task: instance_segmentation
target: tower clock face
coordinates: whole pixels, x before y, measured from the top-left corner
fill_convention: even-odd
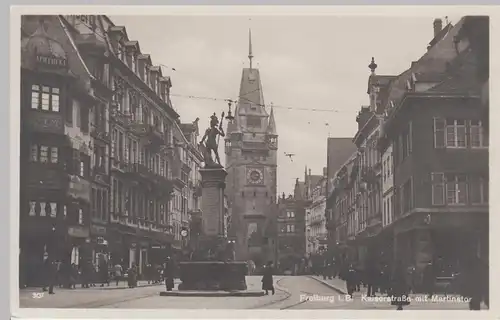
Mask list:
[[[249,169],[247,173],[247,179],[248,183],[253,184],[262,184],[263,180],[263,174],[262,170],[258,169]]]

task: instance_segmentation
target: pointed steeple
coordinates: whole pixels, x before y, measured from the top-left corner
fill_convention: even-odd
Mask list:
[[[273,107],[272,102],[271,104],[271,108],[268,125],[267,128],[267,133],[270,134],[276,134],[276,123],[275,123]]]
[[[250,64],[250,69],[252,69],[252,60],[254,56],[253,57],[252,48],[252,42],[251,33],[251,29],[249,29],[249,54],[248,56]]]

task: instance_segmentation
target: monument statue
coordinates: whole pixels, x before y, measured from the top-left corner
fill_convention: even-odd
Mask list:
[[[222,120],[224,116],[224,111],[221,116],[220,124],[215,112],[211,117],[210,123],[210,127],[206,130],[204,135],[202,139],[199,144],[202,153],[204,157],[205,166],[206,168],[213,167],[222,167],[219,156],[218,151],[218,143],[220,136],[224,137],[225,135],[224,131],[222,127]],[[215,163],[212,156],[212,151],[215,155],[216,161]]]

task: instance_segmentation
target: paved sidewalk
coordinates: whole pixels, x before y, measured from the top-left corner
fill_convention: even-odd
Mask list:
[[[129,289],[126,281],[120,281],[117,287],[116,282],[110,282],[109,286],[105,285],[102,287],[97,283],[95,287],[83,288],[79,284],[73,289],[54,287],[54,291],[58,292],[59,291],[77,291],[84,290],[82,291],[103,290],[112,290]],[[29,287],[27,288],[20,289],[20,296],[24,294],[31,295],[32,292],[42,292],[42,287]],[[162,285],[160,284],[156,284],[148,283],[148,281],[138,281],[137,287],[148,287]],[[180,279],[175,279],[174,281],[175,285],[180,283]]]

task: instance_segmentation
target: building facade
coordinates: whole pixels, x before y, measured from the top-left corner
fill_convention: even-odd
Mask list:
[[[259,70],[252,67],[252,53],[250,40],[250,67],[243,69],[240,88],[240,99],[234,111],[234,120],[228,123],[225,141],[226,169],[228,173],[226,180],[226,193],[232,207],[232,228],[235,228],[236,244],[236,259],[241,260],[252,260],[258,265],[263,262],[266,219],[272,216],[272,204],[276,204],[277,184],[277,132],[272,106],[269,114],[266,110],[260,78]]]
[[[75,256],[90,256],[87,243],[90,232],[91,184],[91,164],[93,140],[91,136],[90,117],[92,110],[102,102],[94,93],[92,89],[95,78],[89,71],[81,57],[70,33],[59,16],[22,16],[21,33],[21,86],[20,185],[20,284],[34,286],[43,283],[43,274],[39,272],[45,259],[62,260],[67,266]]]
[[[198,121],[182,124],[172,106],[169,95],[172,84],[169,77],[163,76],[161,68],[153,65],[149,56],[142,53],[138,42],[129,40],[124,26],[115,26],[107,16],[72,15],[68,16],[24,16],[22,21],[21,74],[22,78],[21,95],[21,169],[20,208],[26,208],[26,214],[20,214],[20,276],[23,284],[36,285],[43,281],[37,272],[45,258],[62,260],[63,265],[80,264],[84,261],[96,264],[100,255],[104,255],[110,264],[121,263],[125,266],[138,265],[140,274],[147,264],[161,264],[168,255],[181,259],[189,254],[188,242],[191,236],[191,215],[200,215],[201,188],[199,170],[203,158],[198,148]]]
[[[276,246],[277,252],[278,269],[282,272],[297,274],[301,268],[305,268],[305,255],[306,251],[305,236],[305,209],[306,201],[290,195],[286,198],[284,194],[278,199],[277,230],[277,242]]]
[[[328,248],[327,241],[326,216],[325,217],[326,205],[326,185],[327,181],[326,172],[326,167],[324,171],[325,176],[317,182],[315,186],[313,186],[312,192],[308,200],[307,206],[305,209],[305,237],[306,255],[309,256],[325,252]]]

